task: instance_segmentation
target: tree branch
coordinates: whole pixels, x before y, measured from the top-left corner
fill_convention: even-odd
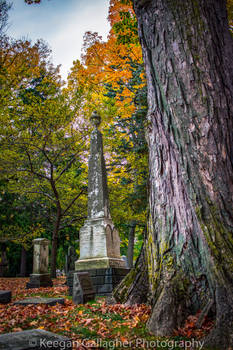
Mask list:
[[[33,174],[41,178],[43,178],[47,180],[51,180],[48,177],[42,174],[38,173],[34,170],[32,161],[30,155],[26,149],[26,153],[29,161],[30,169],[31,170],[22,170],[20,171],[25,171]]]
[[[63,212],[62,215],[63,217],[65,215],[74,203],[81,195],[82,194],[84,193],[84,189],[82,190],[81,191],[71,202]]]
[[[74,161],[75,161],[76,157],[80,151],[77,151],[72,158],[65,167],[64,169],[63,167],[63,169],[54,181],[57,182],[68,168],[71,166]]]

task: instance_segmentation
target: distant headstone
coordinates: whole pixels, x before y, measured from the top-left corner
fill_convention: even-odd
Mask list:
[[[4,277],[8,275],[7,274],[9,269],[9,264],[6,253],[6,244],[4,243],[3,242],[1,246],[1,250],[0,267],[0,277]]]
[[[77,260],[78,256],[74,247],[73,246],[69,246],[67,256],[66,254],[66,258],[65,271],[67,275],[70,271],[74,271],[75,269],[75,261]]]
[[[6,304],[11,302],[11,291],[1,290],[0,291],[0,304]]]
[[[33,257],[33,274],[30,275],[30,279],[29,283],[26,284],[27,288],[33,288],[48,287],[53,285],[50,275],[48,271],[49,257],[49,240],[48,240],[44,238],[33,239],[34,250]]]
[[[82,304],[95,299],[95,293],[93,288],[92,281],[88,272],[75,272],[73,275],[73,302],[76,304]]]
[[[54,333],[39,329],[34,329],[18,332],[8,333],[0,335],[0,350],[38,350],[40,349],[47,350],[51,349],[62,350],[72,349],[72,341],[68,338]]]
[[[128,268],[128,264],[127,257],[123,255],[124,256],[121,256],[124,261],[125,261],[126,267],[127,268]]]
[[[62,304],[64,304],[64,298],[51,298],[35,297],[31,297],[33,298],[28,298],[18,301],[15,302],[14,305],[27,305],[34,304],[32,305],[44,304],[52,306],[56,305],[57,303]]]

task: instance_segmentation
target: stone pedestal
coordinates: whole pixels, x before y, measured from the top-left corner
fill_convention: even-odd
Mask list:
[[[26,288],[30,289],[31,288],[49,287],[52,287],[53,285],[53,283],[51,279],[50,274],[31,274],[30,277],[30,281],[26,284]]]
[[[123,268],[126,266],[124,260],[120,256],[120,241],[118,231],[115,229],[111,219],[109,218],[96,218],[92,219],[88,219],[80,230],[80,256],[79,260],[75,264],[75,271],[82,271],[88,269],[105,268],[116,267]]]
[[[129,273],[130,269],[124,268],[100,268],[96,269],[88,269],[84,272],[88,272],[92,281],[94,291],[97,296],[106,296],[111,295],[114,289],[128,273]],[[72,275],[71,273],[68,279],[67,277],[67,284],[69,288],[69,295],[72,296],[73,294],[73,279],[74,271]]]
[[[44,238],[40,238],[38,239],[34,239],[33,242],[34,247],[33,260],[33,274],[30,275],[30,280],[28,284],[27,282],[26,288],[30,288],[51,287],[53,285],[52,281],[48,272],[49,256],[49,240],[48,240]]]

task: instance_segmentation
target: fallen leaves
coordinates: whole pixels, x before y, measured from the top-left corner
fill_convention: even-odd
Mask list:
[[[174,334],[178,336],[183,336],[189,338],[195,338],[199,339],[203,337],[213,328],[214,324],[214,322],[207,317],[205,317],[205,319],[201,328],[197,328],[196,325],[201,311],[197,311],[196,315],[190,315],[185,322],[184,327],[178,329],[174,331]]]
[[[141,304],[131,305],[132,306],[122,304],[108,305],[104,298],[97,298],[96,301],[88,303],[84,305],[74,305],[67,295],[68,291],[66,286],[64,286],[64,280],[58,279],[54,280],[54,287],[50,288],[25,289],[27,279],[17,278],[5,279],[0,279],[0,289],[11,290],[13,295],[13,302],[5,305],[0,303],[0,333],[15,332],[28,329],[42,329],[64,335],[75,341],[77,345],[75,348],[80,350],[97,348],[100,349],[107,348],[98,345],[98,341],[106,342],[121,341],[122,344],[135,344],[138,338],[155,339],[146,329],[146,323],[150,317],[151,309],[148,305]],[[180,328],[175,331],[175,336],[187,338],[194,338],[199,339],[213,327],[213,322],[206,318],[200,330],[195,327],[200,313],[188,317],[183,328]],[[36,305],[14,305],[14,301],[33,295],[37,295],[50,297],[55,296],[60,296],[65,298],[65,303],[52,306],[42,304]],[[131,345],[130,349],[138,348]]]
[[[68,291],[63,278],[54,280],[54,287],[48,288],[26,289],[26,283],[29,279],[21,278],[2,278],[0,281],[0,289],[12,290],[12,303],[5,305],[0,305],[0,333],[13,332],[35,328],[41,329],[65,335],[81,344],[83,339],[88,339],[93,349],[96,339],[114,339],[115,336],[125,341],[131,337],[130,332],[134,332],[134,328],[140,327],[148,320],[150,313],[150,307],[143,305],[126,306],[121,304],[109,305],[106,303],[104,298],[98,298],[96,302],[83,305],[74,305],[68,296],[67,298]],[[14,305],[14,301],[32,296],[32,295],[52,297],[55,296],[62,296],[65,300],[65,305],[57,304],[54,306],[50,306],[42,304],[36,305]],[[83,345],[78,349],[88,348]]]

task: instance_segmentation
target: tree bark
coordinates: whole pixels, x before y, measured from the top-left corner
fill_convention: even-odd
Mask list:
[[[56,221],[54,227],[52,238],[52,242],[51,257],[51,278],[56,278],[56,265],[57,253],[58,241],[58,237],[60,226],[62,215],[62,213],[60,203],[57,203],[57,210]]]
[[[138,19],[139,31],[147,77],[149,110],[147,120],[147,138],[149,147],[150,195],[150,216],[148,237],[145,247],[145,263],[148,269],[149,287],[153,296],[153,312],[147,327],[158,336],[171,335],[174,329],[182,324],[187,314],[194,313],[213,301],[216,320],[214,328],[206,339],[206,344],[211,344],[222,349],[228,348],[233,343],[233,289],[232,274],[233,242],[232,238],[233,222],[233,181],[232,176],[233,132],[232,102],[233,88],[233,67],[232,63],[233,51],[232,38],[229,32],[225,2],[217,0],[134,0],[134,7]]]
[[[135,233],[136,223],[135,221],[131,221],[129,230],[128,239],[128,243],[127,258],[128,266],[129,268],[133,268],[133,263],[134,247]]]
[[[114,298],[119,302],[128,304],[135,303],[146,303],[149,298],[149,291],[148,274],[147,267],[145,263],[146,258],[145,257],[146,251],[144,245],[141,250],[140,254],[135,264],[135,266],[125,278],[121,282],[118,287],[116,287],[113,293]]]
[[[20,270],[20,275],[21,277],[25,277],[26,275],[26,267],[27,253],[23,245],[21,248],[21,255]]]

